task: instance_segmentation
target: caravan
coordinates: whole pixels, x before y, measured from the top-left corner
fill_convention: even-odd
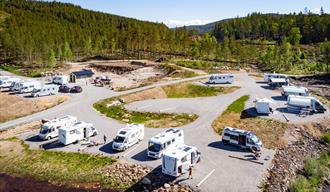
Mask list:
[[[53,77],[52,81],[54,84],[65,85],[69,83],[68,78],[68,76],[57,76]]]
[[[98,133],[96,129],[94,128],[93,124],[84,122],[78,122],[73,125],[72,126],[59,128],[59,140],[61,144],[68,145],[77,142],[89,137],[96,136]]]
[[[288,76],[284,74],[272,73],[265,73],[264,76],[264,81],[266,82],[270,82],[271,79],[288,79]]]
[[[34,89],[31,94],[32,97],[37,97],[49,95],[54,95],[58,93],[59,89],[60,88],[56,85],[49,84],[51,85],[45,85],[40,88],[42,89]]]
[[[114,150],[123,151],[144,139],[144,125],[142,124],[127,124],[126,127],[123,128],[119,130],[116,136],[113,140],[112,147]]]
[[[251,132],[238,129],[229,127],[226,127],[223,131],[222,138],[222,142],[225,144],[229,144],[236,145],[242,148],[245,148],[256,151],[260,151],[262,147],[262,143],[258,138],[256,135]]]
[[[309,93],[308,89],[304,87],[288,86],[282,86],[282,91],[281,93],[283,97],[289,97],[287,96],[291,95],[308,96],[309,94]]]
[[[175,129],[169,129],[151,138],[150,139],[148,145],[148,149],[147,153],[149,157],[156,158],[161,158],[164,152],[172,147],[173,147],[179,144],[183,144],[184,142],[184,137],[183,130]]]
[[[13,83],[21,81],[21,80],[22,79],[18,78],[12,77],[14,78],[8,78],[0,79],[0,88],[7,88],[11,86],[12,84]]]
[[[199,162],[201,157],[200,158],[200,153],[197,149],[196,147],[190,146],[183,144],[181,144],[174,148],[165,152],[162,158],[162,172],[165,174],[172,176],[177,177],[187,172],[188,172],[190,166],[193,166]]]
[[[20,83],[19,88],[19,92],[22,93],[27,93],[31,92],[35,89],[41,89],[41,83],[38,81],[26,81],[28,82],[24,82]]]
[[[77,123],[77,118],[73,116],[68,116],[70,115],[59,118],[56,118],[49,121],[43,124],[41,128],[38,137],[44,140],[48,140],[52,138],[58,137],[58,129],[63,127],[67,127]]]
[[[258,97],[255,102],[255,107],[258,114],[269,114],[273,112],[273,110],[272,105],[275,103],[269,99],[265,98],[259,99]]]
[[[214,74],[212,75],[211,75],[207,83],[212,84],[230,83],[233,83],[234,79],[234,76],[231,74]]]

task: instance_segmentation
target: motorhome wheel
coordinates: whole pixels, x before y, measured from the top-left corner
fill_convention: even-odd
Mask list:
[[[52,138],[49,136],[45,139],[50,140]]]
[[[257,151],[257,148],[253,146],[252,148],[251,146],[252,151]]]

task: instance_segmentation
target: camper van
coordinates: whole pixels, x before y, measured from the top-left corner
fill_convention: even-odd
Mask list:
[[[64,85],[69,83],[68,80],[68,76],[55,76],[54,78],[53,76],[52,82],[55,84]]]
[[[22,81],[20,80],[22,79],[18,78],[12,77],[14,78],[8,78],[0,79],[0,88],[7,88],[11,86],[13,84],[11,83]]]
[[[211,75],[208,81],[209,84],[214,84],[229,83],[233,83],[234,79],[234,76],[231,74],[215,74]]]
[[[44,140],[48,140],[52,138],[58,137],[58,129],[63,127],[67,127],[77,123],[77,118],[73,116],[68,116],[70,115],[59,118],[56,118],[51,120],[47,122],[42,125],[38,137]]]
[[[274,88],[278,87],[287,86],[289,85],[289,80],[284,78],[270,78],[269,83],[268,81],[269,86]]]
[[[261,99],[257,98],[255,102],[255,106],[257,113],[262,114],[269,114],[273,112],[273,110],[271,106],[273,104],[274,104],[270,99],[264,98]]]
[[[112,148],[115,150],[122,151],[123,151],[144,139],[144,125],[142,124],[127,124],[126,127],[123,128],[119,130],[116,136],[113,140]]]
[[[77,142],[90,137],[95,136],[99,133],[98,132],[94,127],[93,124],[84,122],[81,121],[76,123],[71,126],[67,127],[63,127],[59,128],[59,140],[61,144],[68,145]]]
[[[28,81],[26,82],[20,83],[19,88],[19,92],[22,93],[29,93],[33,91],[35,89],[41,89],[41,83],[38,81]]]
[[[271,78],[272,79],[288,79],[288,76],[284,74],[272,73],[265,73],[264,76],[264,80],[265,82],[269,82]]]
[[[308,96],[309,94],[309,93],[308,89],[304,87],[288,86],[282,86],[282,93],[281,91],[282,96],[286,98],[290,95],[291,95]]]
[[[298,96],[294,95],[289,95],[288,98],[287,103],[288,107],[288,111],[297,112],[304,110],[308,110],[314,113],[322,113],[326,111],[326,107],[317,99],[313,97]]]
[[[177,177],[187,172],[188,172],[190,166],[193,166],[197,164],[200,160],[200,153],[197,149],[196,147],[190,146],[183,144],[181,144],[165,152],[162,158],[162,172],[165,174],[172,176]]]
[[[32,97],[37,97],[49,95],[54,95],[58,93],[59,87],[57,85],[53,85],[49,84],[51,85],[45,85],[43,86],[39,89],[34,89],[31,94]]]
[[[19,80],[21,81],[13,82],[12,83],[10,87],[9,86],[10,91],[19,91],[20,86],[21,85],[19,84],[24,82],[24,80]]]
[[[225,144],[229,144],[238,146],[242,148],[245,148],[256,151],[260,151],[262,147],[262,143],[258,138],[256,135],[251,132],[242,130],[235,128],[227,127],[223,130],[222,137],[222,142]]]
[[[179,144],[183,144],[184,142],[184,137],[183,130],[175,129],[167,129],[167,130],[163,132],[158,134],[150,139],[148,145],[148,149],[147,153],[149,157],[159,159],[157,158],[161,158],[165,151],[166,151],[172,147],[173,147]]]

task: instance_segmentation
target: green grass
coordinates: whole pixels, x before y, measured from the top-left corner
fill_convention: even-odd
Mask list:
[[[217,67],[224,66],[224,63],[220,62],[206,61],[201,61],[199,60],[195,61],[179,60],[174,62],[176,63],[176,64],[183,67],[194,69],[207,69]]]
[[[110,107],[107,107],[107,103],[111,103],[111,100],[105,100],[96,103],[93,105],[95,109],[106,116],[117,120],[122,122],[129,123],[140,123],[144,124],[149,127],[159,128],[168,127],[178,127],[192,122],[197,119],[198,116],[193,114],[181,114],[161,113],[145,112],[129,111],[124,108],[124,104],[119,105]]]
[[[0,172],[23,177],[27,176],[30,177],[34,177],[41,180],[49,180],[62,183],[62,184],[87,183],[100,183],[105,186],[113,187],[117,187],[121,185],[120,183],[114,183],[112,179],[104,175],[100,169],[117,161],[115,159],[98,155],[94,155],[78,153],[73,153],[54,151],[33,150],[29,149],[22,141],[15,139],[9,139],[8,141],[12,142],[12,149],[2,155],[0,159]],[[19,153],[12,152],[21,147],[23,151]]]
[[[215,96],[219,94],[220,93],[224,92],[225,88],[221,87],[210,87],[198,85],[196,85],[189,83],[183,83],[181,84],[171,85],[163,87],[162,87],[166,94],[169,98],[185,98],[200,97],[204,97]]]
[[[328,168],[330,164],[330,152],[328,149],[328,151],[321,153],[320,157],[316,158],[312,157],[307,159],[304,163],[304,167],[302,173],[298,175],[296,179],[292,182],[289,188],[289,192],[297,192],[314,191],[316,192],[318,188],[324,181],[327,177],[329,173]]]
[[[20,76],[35,77],[41,77],[41,73],[46,71],[51,70],[51,69],[43,67],[36,67],[32,69],[28,69],[22,70],[24,67],[22,66],[10,64],[6,64],[4,65],[0,65],[0,69],[7,71]]]
[[[239,98],[239,99],[235,101],[231,104],[228,107],[223,113],[223,114],[236,113],[242,113],[244,110],[245,106],[245,102],[249,100],[249,96],[247,95],[245,95]]]
[[[324,133],[322,137],[324,141],[328,144],[330,144],[330,133],[325,133],[325,135]]]

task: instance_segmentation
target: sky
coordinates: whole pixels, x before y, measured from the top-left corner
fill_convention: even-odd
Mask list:
[[[147,21],[161,22],[171,27],[179,27],[185,25],[200,25],[228,18],[241,17],[253,12],[272,13],[288,13],[304,11],[305,7],[312,12],[319,13],[321,6],[326,13],[330,13],[330,0],[56,0],[62,2],[69,2],[87,9],[123,16],[134,18]]]

